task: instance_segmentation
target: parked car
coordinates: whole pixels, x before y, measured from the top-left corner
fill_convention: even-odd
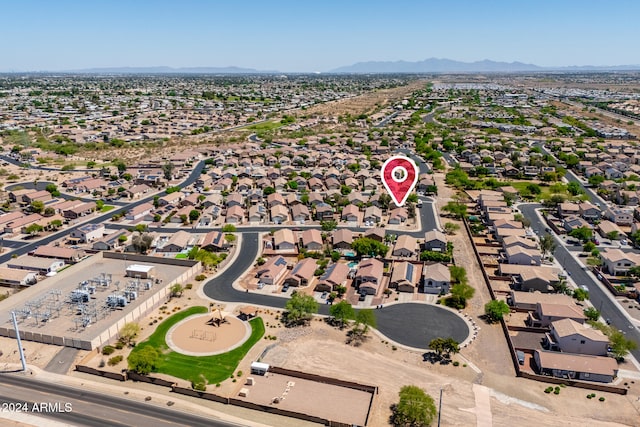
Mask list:
[[[282,288],[281,292],[282,291],[283,292],[287,292],[289,289],[289,285],[287,284],[285,284]]]

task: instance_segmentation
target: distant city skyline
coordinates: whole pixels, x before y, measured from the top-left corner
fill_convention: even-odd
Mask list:
[[[290,0],[229,2],[148,0],[99,2],[26,0],[3,4],[4,19],[0,31],[0,72],[53,71],[116,67],[238,67],[289,72],[325,72],[336,68],[369,61],[419,61],[434,57],[469,62],[487,59],[508,62],[517,61],[546,67],[640,65],[640,53],[636,45],[640,37],[640,28],[636,21],[640,13],[640,2],[618,0],[607,3],[593,0],[539,1],[534,2],[478,1],[439,2],[399,0],[393,3],[379,0],[303,2]]]

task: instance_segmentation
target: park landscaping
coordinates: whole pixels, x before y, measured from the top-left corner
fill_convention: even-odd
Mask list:
[[[265,329],[262,319],[258,317],[253,319],[249,322],[251,327],[251,334],[248,340],[240,346],[226,353],[210,356],[189,356],[170,350],[166,342],[166,335],[171,327],[186,318],[196,314],[207,313],[208,309],[202,306],[196,306],[176,313],[158,325],[156,331],[145,341],[137,345],[132,351],[129,357],[130,368],[133,355],[134,360],[142,354],[154,353],[144,349],[150,347],[160,356],[152,364],[152,372],[162,373],[190,381],[194,384],[198,384],[204,381],[209,384],[217,384],[231,377],[240,362],[251,348],[259,341],[264,334]]]

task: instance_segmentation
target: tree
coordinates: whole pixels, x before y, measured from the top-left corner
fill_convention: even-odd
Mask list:
[[[52,220],[49,224],[53,229],[57,229],[61,227],[63,223],[62,224],[62,220],[56,219],[54,220]]]
[[[382,243],[370,238],[364,237],[356,239],[352,242],[352,247],[356,252],[360,256],[366,255],[371,256],[384,256],[388,251],[388,247]]]
[[[399,400],[398,404],[392,406],[392,420],[393,425],[398,426],[419,427],[428,426],[436,419],[437,411],[433,398],[417,386],[410,385],[402,387],[399,393]]]
[[[543,192],[538,184],[531,183],[527,185],[526,188],[530,193],[530,194],[537,195],[541,194]]]
[[[433,350],[437,354],[439,358],[445,357],[446,358],[450,358],[451,353],[455,354],[459,352],[459,343],[450,337],[448,338],[435,338],[429,342],[429,349]]]
[[[321,228],[324,231],[331,231],[337,228],[337,222],[334,220],[325,220],[320,222]]]
[[[168,181],[172,180],[173,174],[174,166],[172,162],[168,161],[169,162],[164,163],[162,167],[163,174],[165,179]]]
[[[135,338],[139,335],[141,329],[139,324],[135,322],[127,322],[122,328],[119,332],[119,339],[122,343],[127,344],[131,344]]]
[[[101,210],[104,208],[105,204],[106,203],[102,200],[97,200],[96,203],[96,210],[100,211]]]
[[[227,233],[231,233],[236,231],[236,229],[235,225],[231,224],[227,224],[222,227],[222,232]]]
[[[610,240],[616,240],[619,236],[619,232],[616,230],[612,230],[606,234],[606,237]]]
[[[348,301],[343,300],[338,303],[331,306],[329,312],[332,317],[338,322],[341,328],[342,328],[347,321],[355,318],[355,312],[352,306]]]
[[[449,268],[452,282],[461,283],[467,284],[467,276],[466,271],[464,267],[454,266],[450,266]]]
[[[160,358],[160,354],[153,346],[148,345],[140,349],[136,349],[128,356],[128,365],[130,370],[145,375],[150,373],[156,366]]]
[[[573,196],[577,196],[577,195],[582,193],[583,191],[578,183],[571,181],[567,186],[567,191]]]
[[[580,288],[573,290],[573,297],[579,301],[583,301],[589,298],[589,292],[581,288]]]
[[[237,239],[235,235],[230,233],[226,233],[225,235],[225,239],[227,243],[231,244],[237,240],[235,239]]]
[[[170,296],[173,297],[178,297],[182,295],[183,289],[182,285],[177,283],[170,287]]]
[[[515,214],[514,216],[514,220],[522,223],[523,227],[528,227],[531,225],[531,221],[527,218],[525,217],[521,214]]]
[[[60,193],[57,188],[56,184],[51,183],[46,185],[45,190],[49,192],[53,197],[57,197],[60,196]]]
[[[630,268],[629,267],[628,274],[629,275],[636,278],[640,278],[640,266],[634,266]]]
[[[588,320],[594,321],[598,320],[600,316],[600,312],[596,309],[593,307],[589,307],[583,310],[583,311]]]
[[[45,207],[44,204],[44,202],[40,200],[33,200],[30,205],[30,209],[34,212],[38,213],[42,213]]]
[[[196,221],[199,217],[200,215],[200,211],[195,209],[194,209],[189,212],[189,220],[192,222]]]
[[[611,351],[616,358],[620,360],[624,358],[630,351],[637,349],[637,344],[636,342],[626,338],[624,334],[619,331],[615,330],[610,333],[609,337],[611,349]]]
[[[504,316],[510,312],[510,309],[506,302],[502,300],[493,300],[485,304],[484,308],[487,319],[491,322],[497,322],[501,320]]]
[[[540,249],[542,253],[543,257],[548,253],[553,253],[556,247],[556,243],[554,238],[551,234],[546,234],[540,238]]]
[[[142,254],[146,253],[149,248],[150,248],[153,241],[153,236],[147,233],[142,233],[137,235],[133,236],[132,241],[132,245],[134,249],[138,252]]]
[[[444,224],[444,230],[446,234],[448,234],[452,235],[456,233],[460,228],[461,227],[457,224],[450,222],[448,222]]]
[[[584,242],[589,241],[592,237],[592,231],[590,228],[586,227],[578,227],[580,228],[573,229],[569,234],[569,236],[577,238],[582,241]]]
[[[466,307],[467,300],[471,299],[475,293],[475,289],[469,285],[465,283],[455,283],[451,288],[450,292],[451,296],[445,300],[446,305],[458,309],[462,309]]]
[[[263,189],[263,195],[266,196],[271,195],[269,194],[274,194],[276,191],[277,190],[273,187],[269,186]]]
[[[310,320],[313,314],[317,313],[318,309],[318,304],[312,296],[296,292],[293,292],[292,296],[287,302],[285,306],[286,312],[284,317],[284,321],[287,326],[294,326],[304,324]]]
[[[43,215],[46,217],[50,217],[54,215],[55,215],[55,209],[51,207],[45,207]]]
[[[604,176],[600,175],[593,175],[588,178],[588,180],[589,184],[596,187],[603,182],[604,182],[605,178]]]
[[[32,224],[31,224],[25,228],[25,232],[30,235],[35,235],[43,231],[43,227],[40,225],[36,223]]]
[[[466,215],[467,207],[466,205],[455,201],[449,201],[446,205],[442,207],[442,210],[449,213],[451,215],[456,218],[462,219]]]
[[[377,323],[375,315],[372,309],[362,309],[357,312],[355,320],[356,325],[362,325],[364,328],[364,333],[366,333],[369,327],[375,328]]]
[[[583,252],[585,252],[589,253],[596,249],[596,246],[594,242],[588,241],[583,246]]]

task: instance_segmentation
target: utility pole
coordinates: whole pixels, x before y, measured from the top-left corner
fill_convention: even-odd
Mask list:
[[[23,348],[21,342],[20,334],[18,328],[18,326],[15,313],[13,310],[11,313],[14,327],[16,333],[16,337],[20,356],[22,367],[22,372],[26,371],[26,360],[24,354]]]
[[[440,388],[440,397],[439,401],[438,418],[438,427],[440,427],[441,416],[442,406],[442,400],[443,390],[444,389]]]

